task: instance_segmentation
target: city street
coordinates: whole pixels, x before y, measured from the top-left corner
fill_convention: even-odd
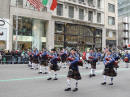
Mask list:
[[[29,69],[27,65],[22,64],[6,65],[0,65],[0,97],[130,97],[129,95],[130,93],[130,75],[129,77],[130,68],[125,68],[125,64],[121,62],[120,64],[120,68],[118,70],[118,75],[114,80],[114,85],[112,86],[107,85],[105,86],[100,85],[103,80],[102,71],[103,73],[103,65],[101,62],[97,67],[96,74],[98,75],[94,78],[90,78],[88,77],[89,75],[90,69],[87,69],[80,67],[80,71],[82,75],[82,79],[83,80],[79,81],[79,91],[75,92],[75,93],[71,91],[67,92],[63,91],[66,87],[66,79],[67,69],[62,69],[58,72],[58,76],[59,80],[55,81],[53,80],[49,81],[45,80],[47,79],[47,75],[42,74],[40,75],[38,74],[38,70],[33,70]],[[110,81],[109,77],[107,80],[108,84]],[[72,86],[74,87],[73,83]]]

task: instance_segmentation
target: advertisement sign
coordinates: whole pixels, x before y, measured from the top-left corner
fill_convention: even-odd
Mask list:
[[[0,28],[0,40],[6,41],[7,39],[7,28]]]

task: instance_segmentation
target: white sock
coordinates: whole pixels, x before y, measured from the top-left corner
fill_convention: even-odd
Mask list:
[[[95,74],[95,69],[94,70],[93,68],[92,73]]]
[[[42,66],[39,66],[39,69],[41,73],[42,71]]]
[[[69,79],[67,79],[67,87],[70,88],[71,88],[71,80]]]
[[[48,77],[51,78],[52,78],[51,73],[51,71],[47,72],[49,73]]]
[[[113,83],[113,77],[111,77],[111,83]]]
[[[104,76],[104,82],[106,82],[106,78],[108,77]]]
[[[78,80],[76,80],[75,84],[75,88],[78,88]]]
[[[54,72],[54,77],[57,78],[57,74],[58,73]]]
[[[91,69],[91,74],[93,74],[93,69]]]

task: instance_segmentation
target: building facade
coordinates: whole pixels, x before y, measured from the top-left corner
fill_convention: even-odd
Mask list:
[[[7,41],[7,46],[6,48],[11,50],[14,49],[21,49],[36,48],[40,49],[45,48],[50,49],[55,47],[57,48],[62,47],[67,48],[76,47],[82,50],[89,48],[103,49],[104,47],[108,46],[112,47],[116,46],[117,30],[117,0],[58,0],[58,4],[56,9],[53,11],[48,10],[46,7],[43,8],[39,11],[32,7],[27,0],[11,0],[10,2],[9,15],[9,24],[10,22],[9,30],[9,37]]]

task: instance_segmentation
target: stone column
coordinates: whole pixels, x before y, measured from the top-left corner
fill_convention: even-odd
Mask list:
[[[33,34],[32,47],[33,49],[36,48],[39,50],[43,49],[42,48],[42,44],[41,40],[42,34],[44,30],[43,31],[44,27],[44,26],[41,22],[41,20],[35,19],[33,21],[32,34]]]
[[[102,49],[103,51],[105,47],[106,49],[106,29],[104,27],[102,30]]]
[[[48,50],[52,50],[50,49],[54,48],[54,40],[55,26],[55,22],[53,20],[49,20],[47,24],[47,28],[46,39],[46,47]]]

